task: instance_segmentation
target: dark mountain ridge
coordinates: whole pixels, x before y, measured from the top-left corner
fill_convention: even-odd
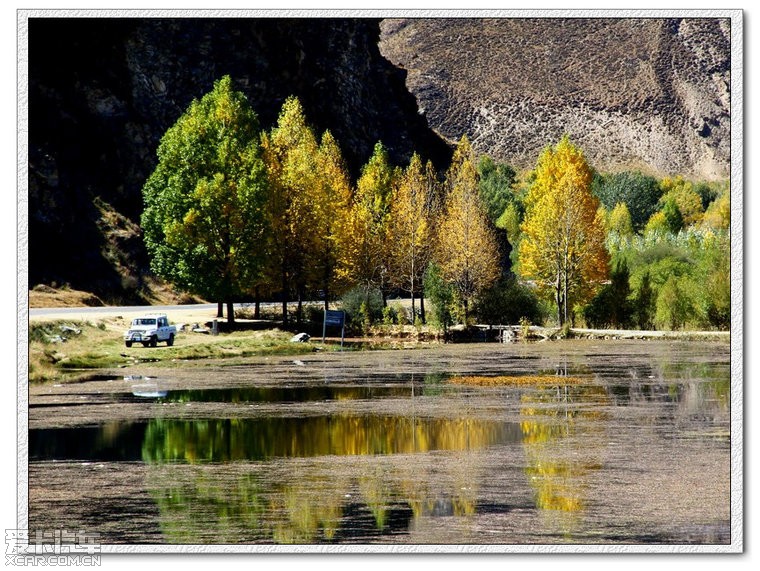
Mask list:
[[[338,141],[352,173],[356,177],[378,140],[385,143],[395,164],[406,164],[414,150],[443,168],[450,158],[450,148],[429,128],[404,84],[404,72],[379,55],[379,21],[367,19],[99,19],[53,18],[29,20],[29,284],[58,282],[116,299],[135,297],[148,268],[145,252],[136,226],[142,209],[141,187],[156,164],[155,151],[163,134],[196,98],[202,97],[222,75],[230,75],[236,88],[245,93],[266,130],[275,123],[284,99],[293,94],[300,98],[308,118],[319,133],[329,128]]]

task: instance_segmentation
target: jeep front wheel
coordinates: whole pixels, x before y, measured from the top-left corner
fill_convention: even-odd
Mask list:
[[[125,341],[125,344],[127,348],[130,348],[132,345],[132,341]]]
[[[173,346],[174,342],[174,336],[175,335],[171,334],[170,335],[166,342],[168,347],[169,347]]]
[[[156,347],[157,345],[157,336],[153,336],[150,341],[150,346],[152,347]]]

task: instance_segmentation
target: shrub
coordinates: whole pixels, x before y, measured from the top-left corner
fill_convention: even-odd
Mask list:
[[[474,309],[474,314],[480,323],[505,325],[518,323],[524,318],[533,323],[539,323],[542,319],[542,314],[537,297],[531,289],[521,284],[512,276],[501,280],[491,287],[483,292],[476,302]]]
[[[446,331],[453,321],[452,316],[452,305],[454,305],[455,298],[452,286],[445,282],[442,276],[440,267],[436,263],[431,263],[425,273],[423,282],[425,291],[431,303],[432,307],[430,313],[432,317],[431,321],[432,325],[444,332]]]
[[[583,310],[583,316],[589,326],[594,327],[600,327],[625,328],[630,326],[633,312],[632,306],[628,299],[631,292],[629,281],[630,275],[626,262],[622,260],[617,263],[611,275],[611,282],[603,286],[590,302]]]
[[[346,321],[348,326],[355,329],[365,330],[366,327],[382,319],[383,313],[383,305],[381,293],[378,289],[361,287],[357,287],[345,293],[341,299],[341,307],[346,313]]]
[[[672,274],[659,291],[656,303],[655,324],[658,329],[666,329],[675,330],[684,328],[695,315],[695,305],[693,297],[693,289],[687,277],[679,278]]]

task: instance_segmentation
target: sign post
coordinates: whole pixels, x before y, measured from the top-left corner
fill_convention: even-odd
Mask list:
[[[325,310],[324,314],[323,331],[323,343],[325,343],[326,335],[326,329],[328,325],[341,327],[341,347],[343,347],[345,327],[345,311]]]

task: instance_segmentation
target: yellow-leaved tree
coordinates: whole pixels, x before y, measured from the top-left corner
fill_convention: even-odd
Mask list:
[[[348,214],[345,218],[340,231],[340,253],[337,270],[337,276],[343,288],[362,287],[368,297],[370,289],[377,288],[385,295],[388,284],[388,250],[386,241],[390,214],[389,204],[394,174],[394,170],[389,161],[387,149],[379,141],[375,146],[373,154],[362,170]]]
[[[591,192],[592,172],[582,152],[565,135],[554,147],[549,146],[542,151],[537,163],[534,182],[525,199],[526,213],[521,227],[522,237],[519,248],[519,271],[523,278],[534,281],[543,291],[551,294],[557,307],[557,319],[560,326],[571,320],[573,306],[588,299],[608,276],[609,256],[605,246],[605,231],[604,222],[598,213],[599,201]]]
[[[297,320],[301,320],[301,305],[309,278],[310,267],[316,248],[315,239],[317,235],[316,220],[313,214],[317,201],[318,185],[317,168],[318,145],[313,130],[307,125],[301,102],[295,97],[289,97],[284,103],[276,125],[269,134],[262,135],[262,147],[269,180],[270,191],[267,211],[270,223],[269,270],[272,281],[280,284],[282,291],[282,309],[283,323],[288,320],[287,305],[291,292],[295,292],[299,303]]]
[[[453,285],[464,310],[464,319],[466,324],[470,303],[479,292],[493,284],[498,278],[500,273],[498,244],[480,197],[475,158],[469,139],[464,135],[459,141],[446,176],[447,193],[444,203],[443,215],[438,226],[435,258],[441,269],[443,280]]]
[[[317,180],[315,201],[313,213],[316,233],[314,237],[315,250],[313,264],[314,282],[324,293],[324,308],[328,310],[329,300],[334,289],[336,269],[340,259],[341,237],[344,233],[343,225],[347,223],[351,206],[352,193],[350,180],[346,166],[337,142],[329,131],[324,131],[316,157],[317,170],[316,168]]]
[[[404,291],[410,292],[412,308],[412,320],[416,315],[416,294],[420,292],[424,273],[430,260],[431,250],[431,226],[429,217],[433,198],[430,194],[430,185],[420,157],[415,152],[408,166],[398,178],[394,186],[391,200],[388,239],[387,245],[390,251],[391,282]]]

